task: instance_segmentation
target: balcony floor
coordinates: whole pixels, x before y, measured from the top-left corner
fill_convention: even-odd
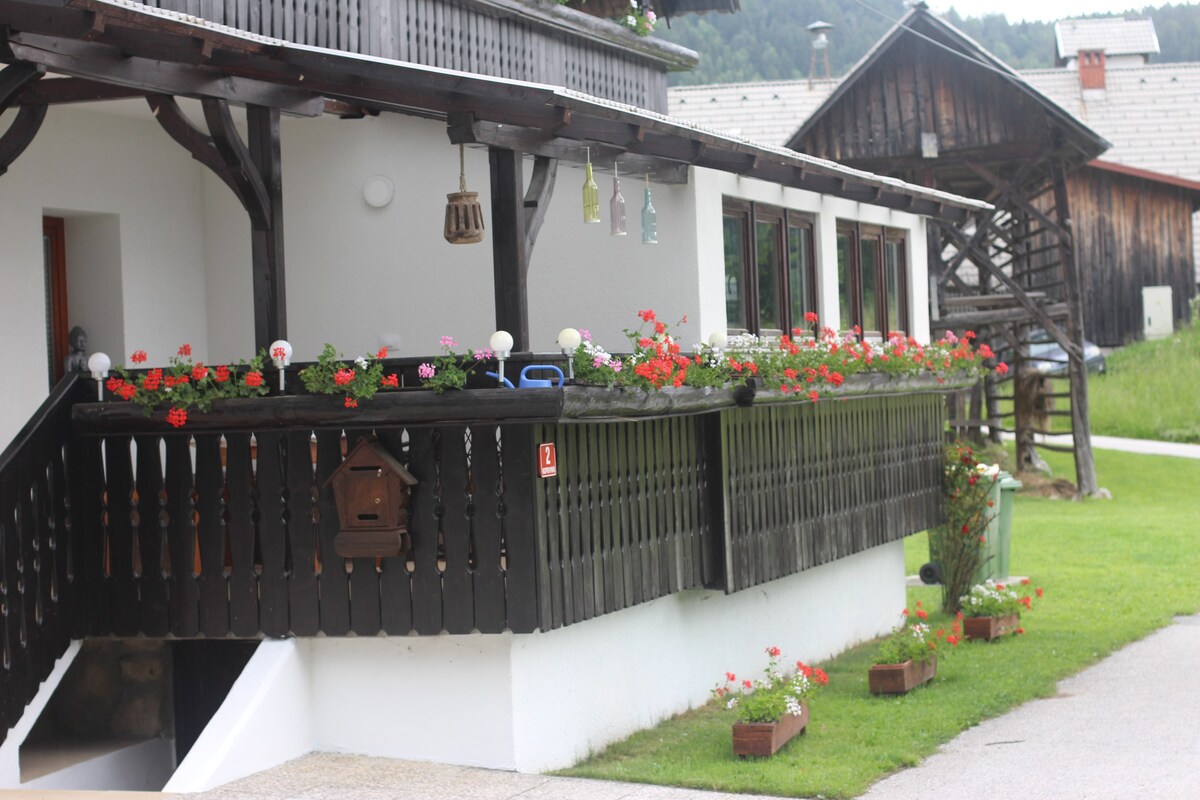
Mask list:
[[[189,795],[194,800],[291,800],[295,798],[320,798],[328,800],[506,800],[518,797],[525,800],[768,800],[761,796],[719,793],[667,787],[521,773],[439,764],[340,754],[314,753],[204,793]]]

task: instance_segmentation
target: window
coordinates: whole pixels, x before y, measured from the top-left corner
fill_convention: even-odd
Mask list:
[[[803,313],[816,309],[812,216],[758,203],[726,198],[723,219],[725,258],[726,305],[728,325],[731,331],[753,333],[765,336],[777,336],[796,327],[804,327]]]
[[[883,337],[890,331],[909,331],[909,322],[907,300],[908,290],[904,232],[880,227],[839,220],[837,230],[838,284],[841,327],[846,330],[858,325],[864,336]]]

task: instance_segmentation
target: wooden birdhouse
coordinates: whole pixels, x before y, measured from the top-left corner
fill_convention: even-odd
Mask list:
[[[327,481],[332,486],[340,523],[340,530],[334,541],[334,551],[340,557],[393,557],[409,551],[411,543],[408,530],[408,510],[411,488],[419,482],[377,441],[360,438],[358,443]]]

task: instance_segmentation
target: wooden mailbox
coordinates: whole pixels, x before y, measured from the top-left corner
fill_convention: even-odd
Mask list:
[[[408,507],[411,490],[418,482],[378,441],[362,438],[330,477],[340,523],[340,530],[334,541],[334,551],[340,557],[394,557],[409,551],[411,544],[408,528]]]

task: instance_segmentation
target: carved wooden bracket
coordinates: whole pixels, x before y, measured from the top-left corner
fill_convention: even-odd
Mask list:
[[[147,101],[158,123],[172,138],[190,152],[194,158],[209,168],[232,190],[249,214],[252,228],[256,230],[270,230],[272,226],[271,204],[263,178],[252,161],[249,149],[234,125],[227,100],[209,97],[201,101],[209,134],[195,126],[183,113],[174,97],[167,95],[147,95]]]
[[[46,114],[46,105],[22,106],[7,131],[0,135],[0,175],[5,174],[9,166],[20,156],[33,140],[41,126]],[[16,97],[26,86],[42,77],[45,73],[45,67],[24,62],[17,62],[0,71],[0,115],[14,102]]]
[[[524,226],[526,259],[532,253],[537,236],[546,214],[554,188],[558,163],[557,159],[544,156],[536,156],[530,184],[526,192],[524,202]]]

